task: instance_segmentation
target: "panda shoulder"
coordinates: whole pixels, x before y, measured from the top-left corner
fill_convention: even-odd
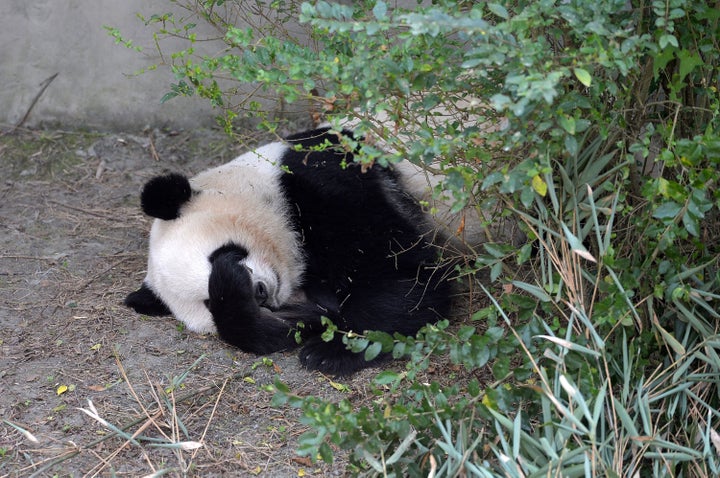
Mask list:
[[[255,169],[258,173],[262,174],[273,175],[277,174],[284,158],[290,148],[285,142],[271,142],[239,156],[229,163],[230,165],[241,166]]]
[[[204,171],[198,174],[190,180],[193,189],[199,191],[213,190],[226,192],[243,190],[247,187],[254,187],[261,185],[268,187],[275,183],[281,172],[283,159],[289,149],[287,145],[281,142],[273,142],[260,147],[252,151],[247,152],[224,164]]]

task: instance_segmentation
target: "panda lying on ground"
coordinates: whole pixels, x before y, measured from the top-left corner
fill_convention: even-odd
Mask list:
[[[140,289],[128,295],[125,303],[139,313],[150,315],[174,315],[194,332],[217,332],[221,339],[247,352],[266,354],[296,347],[296,331],[302,338],[300,360],[308,368],[335,375],[347,375],[369,365],[362,354],[347,350],[338,333],[331,342],[323,342],[321,317],[328,317],[340,330],[361,333],[370,329],[413,336],[425,324],[435,322],[449,312],[450,287],[439,249],[426,240],[427,222],[416,200],[400,188],[396,172],[377,166],[362,172],[350,153],[342,150],[338,134],[326,128],[293,135],[284,142],[269,144],[192,178],[171,174],[154,178],[145,185],[141,198],[143,212],[155,218],[150,235],[147,275]],[[328,143],[336,148],[317,148]]]

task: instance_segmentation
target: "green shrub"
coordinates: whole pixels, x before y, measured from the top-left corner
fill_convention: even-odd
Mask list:
[[[712,476],[719,474],[720,348],[718,301],[720,297],[720,134],[720,28],[720,9],[702,0],[595,0],[486,2],[440,1],[408,9],[392,8],[384,2],[316,3],[185,0],[186,18],[167,15],[149,17],[159,40],[164,36],[187,36],[189,48],[169,56],[175,81],[166,97],[199,94],[223,110],[223,123],[230,132],[237,116],[252,115],[265,130],[276,131],[279,118],[254,96],[238,94],[237,85],[249,85],[287,103],[320,105],[331,124],[352,118],[366,137],[359,160],[382,165],[405,158],[445,175],[435,192],[454,201],[457,212],[467,206],[481,212],[496,204],[524,228],[532,242],[519,248],[499,242],[485,244],[459,272],[470,275],[487,268],[492,282],[480,286],[490,302],[462,325],[436,324],[413,339],[376,334],[347,338],[349,346],[373,355],[383,350],[410,359],[402,372],[383,371],[374,379],[374,404],[358,408],[347,399],[337,403],[296,395],[280,382],[275,385],[276,402],[301,408],[311,430],[300,439],[299,453],[331,462],[334,446],[353,451],[349,470],[355,474],[398,476]],[[212,57],[193,57],[197,20],[219,28],[227,48]],[[430,362],[449,363],[457,376],[453,384],[425,380]],[[259,29],[230,22],[250,6],[271,22]],[[490,370],[492,379],[478,380],[477,371]],[[298,19],[300,29],[287,27]]]

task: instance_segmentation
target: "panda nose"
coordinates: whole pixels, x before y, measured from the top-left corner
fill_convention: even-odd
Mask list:
[[[263,305],[267,302],[268,296],[268,292],[265,283],[258,281],[255,287],[255,297],[259,305]]]

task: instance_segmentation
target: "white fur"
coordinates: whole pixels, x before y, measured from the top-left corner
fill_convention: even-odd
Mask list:
[[[203,333],[215,331],[213,319],[203,302],[209,298],[208,284],[211,267],[208,258],[218,248],[230,242],[236,243],[249,251],[249,256],[242,262],[252,270],[254,280],[261,280],[267,284],[270,294],[268,301],[271,308],[285,303],[295,292],[304,269],[303,259],[297,235],[289,223],[287,204],[281,193],[279,180],[282,172],[276,163],[287,149],[283,143],[273,143],[242,155],[231,162],[203,172],[190,180],[193,191],[200,191],[183,207],[179,218],[171,221],[155,220],[150,235],[148,270],[145,282],[170,309],[190,330]]]

